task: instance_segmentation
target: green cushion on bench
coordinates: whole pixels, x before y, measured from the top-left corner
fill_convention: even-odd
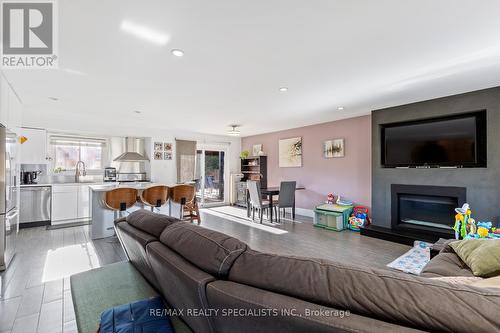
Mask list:
[[[115,306],[132,302],[159,295],[135,268],[128,262],[120,262],[77,274],[71,276],[71,288],[76,320],[79,333],[95,333],[100,320],[101,313],[105,310]],[[188,326],[181,321],[178,317],[170,317],[176,333],[177,332],[191,332]]]

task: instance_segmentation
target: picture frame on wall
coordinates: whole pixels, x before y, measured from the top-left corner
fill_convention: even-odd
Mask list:
[[[323,148],[324,158],[340,158],[345,156],[345,142],[344,138],[337,138],[339,139],[326,140],[323,144]]]
[[[171,151],[169,152],[164,152],[164,160],[172,160],[172,155]]]
[[[279,141],[279,167],[283,168],[294,167],[302,167],[302,137],[293,137],[295,138],[281,139]]]
[[[252,156],[260,156],[262,151],[262,146],[264,145],[260,144],[255,144],[257,145],[253,145],[252,150]]]
[[[154,142],[154,151],[163,151],[163,143],[161,142]]]
[[[163,160],[163,152],[161,151],[155,151],[154,154],[154,160]]]

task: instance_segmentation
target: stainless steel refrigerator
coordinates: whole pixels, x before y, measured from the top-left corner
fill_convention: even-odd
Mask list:
[[[17,160],[16,157],[16,137],[15,133],[11,132],[0,124],[0,271],[5,270],[14,256],[15,251],[17,234],[19,229],[19,212],[18,195],[19,189]]]

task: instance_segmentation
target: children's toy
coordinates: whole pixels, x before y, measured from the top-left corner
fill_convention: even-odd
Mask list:
[[[470,207],[468,203],[465,203],[462,207],[456,208],[455,207],[455,211],[457,214],[455,216],[455,223],[453,227],[453,229],[455,232],[455,238],[457,239],[461,239],[465,238],[468,232],[467,233],[467,228],[468,224],[475,221],[469,221],[471,218],[471,211]]]
[[[353,204],[353,202],[346,199],[344,199],[339,195],[337,199],[336,204],[342,206],[352,206]]]
[[[334,195],[333,193],[329,193],[327,196],[327,200],[326,203],[329,204],[334,204]]]
[[[353,208],[353,212],[349,220],[348,224],[348,228],[355,231],[359,231],[361,227],[366,226],[370,224],[368,214],[368,208],[363,206],[357,206]]]

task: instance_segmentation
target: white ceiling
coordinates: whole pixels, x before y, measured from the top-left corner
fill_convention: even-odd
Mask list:
[[[364,0],[266,0],[258,1],[226,0],[139,1],[109,0],[59,0],[59,70],[7,70],[6,75],[27,107],[26,124],[64,129],[77,125],[88,132],[95,126],[106,128],[125,126],[224,134],[232,123],[241,124],[243,136],[367,114],[373,109],[500,85],[500,1],[496,0]],[[159,46],[123,32],[119,26],[124,19],[147,26],[170,37],[167,45]],[[175,48],[185,50],[184,58],[174,57],[169,51]],[[290,89],[285,93],[278,91],[283,85]],[[52,101],[47,97],[58,97],[59,101]],[[338,106],[345,106],[343,111],[336,110]]]

